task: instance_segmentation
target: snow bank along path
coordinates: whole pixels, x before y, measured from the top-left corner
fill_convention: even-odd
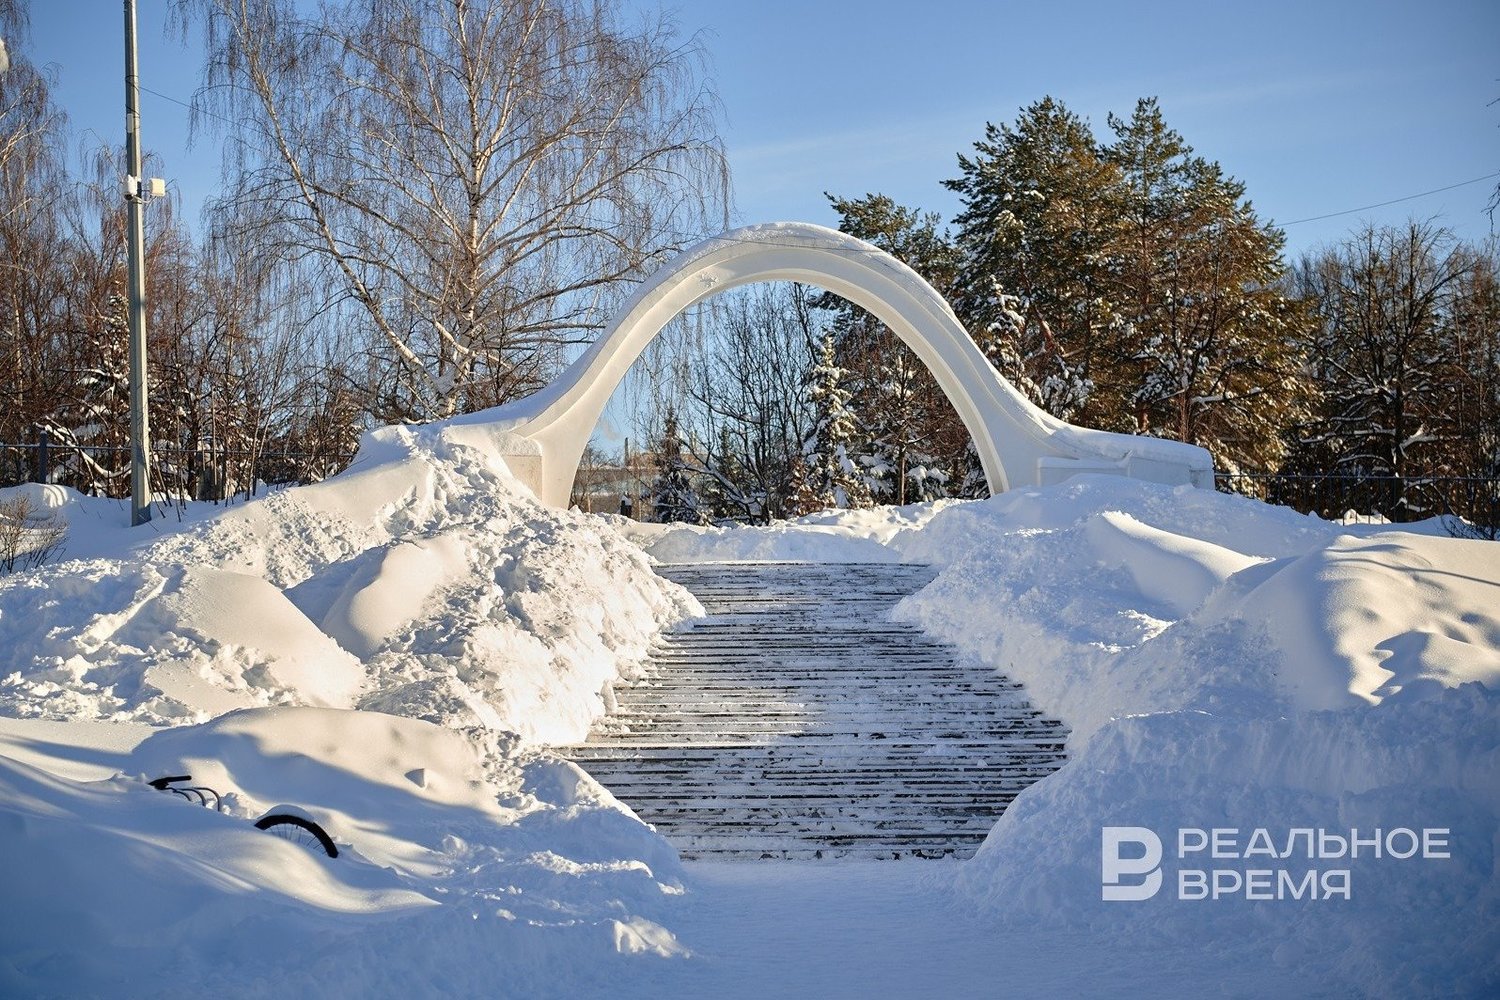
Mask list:
[[[672,850],[571,765],[537,756],[504,754],[467,735],[419,721],[364,711],[275,707],[234,711],[209,723],[161,729],[135,725],[0,719],[0,911],[0,996],[349,996],[492,995],[562,996],[596,990],[633,956],[663,958],[686,953],[660,922],[682,892],[682,871]],[[331,860],[254,829],[251,819],[288,802],[324,825],[341,849]],[[228,812],[206,809],[149,788],[140,776],[187,774],[224,794]]]
[[[1154,995],[1196,997],[1206,981],[1237,993],[1293,991],[1297,980],[1252,945],[1210,951],[1177,941],[1147,952],[1066,929],[1012,928],[956,904],[949,886],[955,865],[930,863],[676,865],[667,846],[602,799],[568,766],[536,760],[514,771],[482,758],[459,736],[426,724],[365,712],[263,708],[236,713],[214,723],[157,731],[141,725],[0,720],[0,847],[27,864],[0,866],[0,995],[147,997],[525,996],[534,998],[986,996],[1003,987],[1028,995],[1058,988],[1060,961],[1073,988],[1095,994],[1136,985]],[[334,863],[252,830],[245,816],[285,798],[324,803],[316,815],[345,847]],[[233,797],[235,813],[220,816],[114,774],[160,770],[200,771]]]
[[[640,662],[659,627],[699,608],[687,593],[653,573],[641,551],[592,517],[546,508],[510,475],[491,427],[384,428],[367,436],[350,470],[321,484],[281,491],[205,520],[177,524],[166,518],[139,529],[114,529],[112,549],[98,543],[98,530],[83,530],[82,547],[93,555],[0,580],[0,714],[51,719],[92,718],[172,724],[206,720],[231,709],[281,704],[368,708],[445,724],[517,734],[526,742],[580,739],[603,708],[603,686]],[[74,496],[67,516],[82,529],[97,504]]]
[[[284,996],[289,975],[302,995],[420,995],[439,981],[476,996],[502,981],[534,996],[609,975],[613,960],[682,954],[659,909],[683,890],[674,851],[574,766],[525,749],[536,741],[580,738],[603,708],[606,684],[636,667],[660,627],[700,608],[687,592],[653,574],[642,551],[593,518],[546,508],[508,473],[489,428],[389,428],[366,436],[351,470],[322,484],[277,492],[262,501],[129,529],[119,505],[46,489],[71,526],[73,559],[0,580],[0,718],[0,754],[0,854],[25,863],[0,865],[0,995]],[[341,844],[340,858],[326,863],[254,829],[249,820],[282,803],[312,814]],[[150,789],[143,779],[183,772],[225,794],[232,811],[216,814]]]

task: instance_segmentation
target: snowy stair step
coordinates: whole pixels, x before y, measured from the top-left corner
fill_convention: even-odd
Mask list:
[[[1005,796],[1018,794],[1020,787],[1013,787],[983,794],[955,791],[925,795],[894,796],[875,790],[864,791],[852,790],[850,796],[840,797],[836,787],[802,795],[788,794],[772,798],[754,795],[754,789],[736,789],[737,794],[731,799],[714,789],[687,789],[674,798],[665,788],[651,794],[631,788],[637,800],[634,807],[641,815],[686,817],[716,815],[758,818],[819,813],[832,816],[863,817],[875,814],[886,817],[921,817],[925,823],[932,823],[931,808],[941,805],[945,809],[943,818],[981,816],[997,817]]]
[[[897,603],[935,578],[931,567],[894,563],[830,564],[747,562],[658,566],[658,572],[690,589],[704,606],[708,616],[682,623],[657,639],[636,679],[615,684],[615,710],[596,725],[587,742],[562,749],[677,845],[684,856],[726,859],[939,857],[971,855],[1016,795],[1063,764],[1067,732],[1027,703],[1021,686],[991,670],[959,659],[953,648],[889,617]]]
[[[911,757],[952,758],[987,754],[994,741],[1002,740],[1037,751],[1055,751],[1063,746],[1059,737],[1004,730],[981,734],[964,741],[954,740],[939,746],[925,744],[899,734],[889,738],[882,733],[868,735],[846,732],[831,733],[814,731],[796,732],[781,730],[758,734],[742,732],[723,732],[715,728],[691,730],[637,730],[608,728],[599,730],[599,739],[616,738],[623,745],[646,749],[669,747],[688,749],[706,744],[719,747],[727,752],[733,752],[735,746],[758,746],[774,749],[792,743],[820,751],[826,763],[832,763],[835,752],[845,756],[857,753],[866,760],[872,752],[871,744],[889,743],[888,752],[882,755],[905,759]],[[835,738],[839,741],[824,744],[820,741]]]
[[[988,767],[970,767],[959,769],[846,768],[824,774],[806,769],[783,769],[771,768],[709,773],[702,769],[685,769],[662,766],[636,774],[614,762],[613,766],[590,762],[591,770],[602,780],[611,779],[616,787],[658,788],[673,785],[688,790],[697,787],[740,787],[750,794],[766,794],[765,783],[790,784],[800,790],[819,788],[847,788],[854,791],[873,786],[914,792],[934,788],[955,789],[987,794],[989,790],[1016,782],[1022,786],[1054,769],[1058,760],[1028,766],[1007,762]]]

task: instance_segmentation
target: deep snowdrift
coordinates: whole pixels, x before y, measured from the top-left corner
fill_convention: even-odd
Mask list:
[[[160,730],[119,725],[87,754],[65,741],[88,731],[43,722],[0,720],[0,899],[0,994],[13,995],[201,996],[206,995],[409,995],[436,989],[477,996],[505,983],[524,994],[567,988],[567,954],[590,957],[573,972],[584,982],[608,976],[613,955],[675,956],[685,951],[652,917],[681,892],[676,853],[571,764],[534,756],[497,754],[494,746],[430,724],[376,713],[304,708],[235,711],[208,724]],[[323,824],[343,851],[338,859],[323,858],[253,828],[255,817],[287,804]],[[149,788],[141,778],[188,773],[226,796],[227,812],[216,812]]]
[[[526,745],[580,738],[604,706],[605,687],[637,663],[662,624],[700,609],[688,593],[653,574],[641,550],[593,518],[545,508],[514,481],[485,428],[438,425],[368,434],[351,470],[327,482],[226,509],[201,505],[129,530],[122,505],[51,487],[26,489],[70,522],[69,561],[0,580],[0,718],[0,754],[0,853],[10,860],[0,880],[0,994],[284,995],[289,975],[299,994],[342,996],[446,991],[479,996],[503,983],[523,993],[567,995],[570,983],[607,983],[617,957],[662,958],[686,952],[653,916],[681,892],[675,851],[580,770]],[[345,849],[337,860],[322,859],[253,829],[252,820],[280,804],[314,817]],[[224,794],[228,812],[218,814],[148,788],[143,779],[179,772]]]
[[[975,859],[959,867],[955,885],[981,908],[1009,926],[1089,929],[1093,943],[1153,947],[1191,943],[1212,953],[1248,941],[1264,942],[1276,961],[1333,992],[1482,994],[1500,989],[1500,612],[1500,544],[1448,538],[1440,525],[1348,527],[1215,492],[1092,476],[935,510],[855,512],[759,529],[673,531],[642,540],[664,559],[799,558],[812,547],[824,558],[866,561],[874,543],[901,559],[940,566],[939,577],[894,612],[1023,682],[1037,705],[1071,726],[1070,763],[1014,801]],[[1236,828],[1241,850],[1255,828],[1268,829],[1284,849],[1294,828],[1370,836],[1375,829],[1448,829],[1450,858],[1272,859],[1167,858],[1165,891],[1147,902],[1104,901],[1101,892],[1101,838],[1105,825],[1151,828],[1173,852],[1178,829]],[[1351,870],[1352,899],[1178,900],[1172,879],[1186,868]]]
[[[369,708],[455,726],[481,725],[518,734],[527,742],[579,739],[603,708],[602,688],[638,661],[661,624],[697,609],[687,592],[653,574],[640,551],[591,517],[544,508],[511,477],[483,427],[387,428],[368,435],[350,471],[321,484],[276,492],[265,499],[177,523],[169,516],[137,529],[101,529],[111,503],[53,496],[77,534],[71,546],[91,555],[0,580],[0,714],[58,719],[100,718],[161,724],[202,721],[234,708],[282,704]]]
[[[1500,882],[1497,878],[1497,819],[1500,815],[1500,696],[1474,683],[1427,700],[1379,707],[1233,720],[1201,712],[1161,712],[1112,721],[1079,746],[1069,764],[1016,799],[973,860],[961,867],[956,884],[983,908],[1008,925],[1087,929],[1098,944],[1129,942],[1140,948],[1193,945],[1212,955],[1255,941],[1281,966],[1296,970],[1315,993],[1385,996],[1493,996],[1500,983]],[[1163,888],[1154,898],[1136,903],[1101,900],[1101,831],[1104,826],[1145,827],[1164,841]],[[1377,831],[1447,829],[1445,858],[1358,856],[1311,858],[1291,831],[1308,829],[1369,838]],[[1276,849],[1295,848],[1286,859],[1260,856],[1214,859],[1205,851],[1179,861],[1174,855],[1177,830],[1237,830],[1229,842],[1243,854],[1257,828],[1267,830]],[[1243,890],[1217,899],[1177,899],[1177,872],[1210,870],[1271,872],[1264,899],[1247,899]],[[1350,898],[1274,898],[1281,869],[1298,885],[1308,872],[1349,871]],[[1394,843],[1402,853],[1410,846],[1403,836]]]
[[[1080,477],[1050,490],[1020,490],[984,502],[950,507],[919,531],[897,535],[890,544],[906,558],[944,567],[937,581],[899,607],[896,613],[1024,681],[1034,699],[1067,721],[1081,741],[1114,716],[1195,708],[1237,718],[1358,707],[1477,680],[1500,689],[1500,545],[1376,526],[1344,527],[1239,497],[1188,488],[1160,487],[1113,478]]]

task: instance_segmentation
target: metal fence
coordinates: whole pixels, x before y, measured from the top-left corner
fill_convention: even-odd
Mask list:
[[[1402,477],[1348,474],[1218,473],[1215,484],[1222,491],[1247,495],[1331,520],[1357,522],[1407,522],[1437,517],[1463,520],[1452,525],[1453,533],[1494,539],[1500,529],[1500,479],[1473,477],[1407,475]]]
[[[255,496],[262,486],[318,481],[346,467],[353,455],[327,455],[301,452],[231,449],[209,444],[191,448],[157,445],[152,448],[152,493],[176,499],[222,501],[237,496]],[[0,487],[25,482],[61,483],[88,493],[112,496],[129,495],[129,446],[59,444],[43,433],[33,442],[0,443]],[[99,470],[115,470],[113,477]]]

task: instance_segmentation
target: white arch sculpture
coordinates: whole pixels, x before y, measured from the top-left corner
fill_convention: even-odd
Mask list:
[[[806,223],[773,223],[742,228],[705,240],[683,253],[643,283],[595,343],[552,384],[524,399],[452,423],[486,423],[509,432],[505,458],[512,471],[549,506],[566,507],[580,458],[610,396],[641,352],[674,316],[706,298],[749,283],[782,280],[805,283],[830,291],[868,310],[892,329],[932,372],[974,440],[992,495],[1019,485],[1048,485],[1080,472],[1108,472],[1155,482],[1213,487],[1213,465],[1206,450],[1177,442],[1086,429],[1058,420],[1028,401],[992,367],[943,299],[928,283],[903,263],[870,244],[837,231]]]

